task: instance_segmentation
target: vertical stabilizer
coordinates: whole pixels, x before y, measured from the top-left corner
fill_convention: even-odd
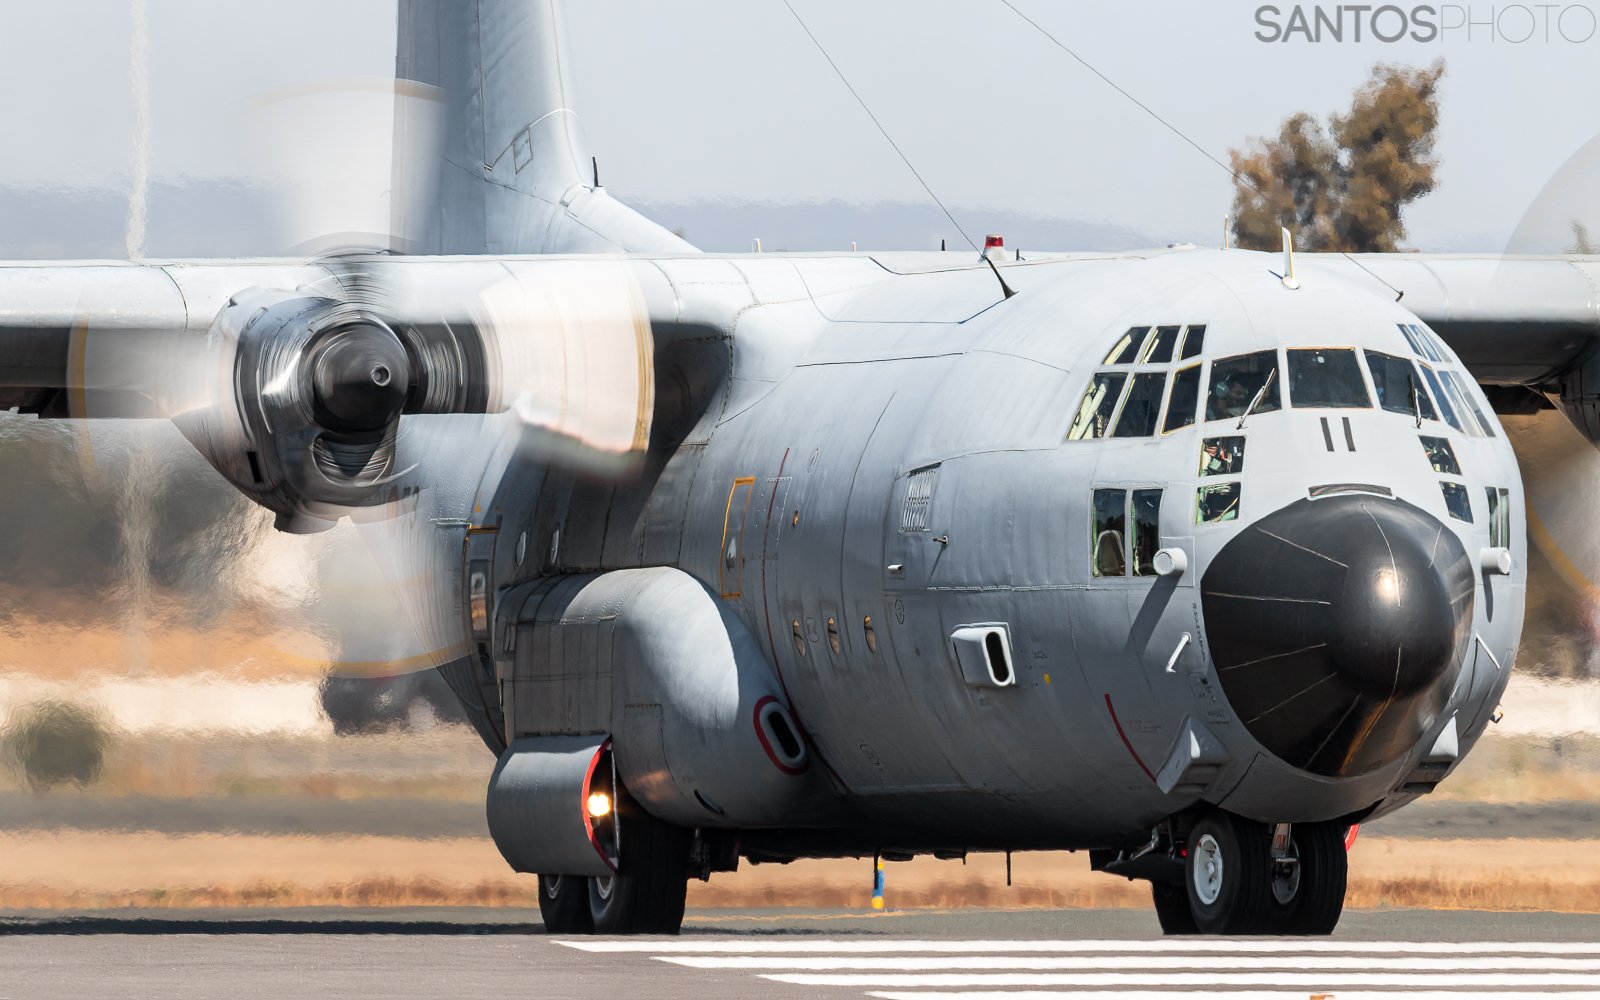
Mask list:
[[[400,95],[429,91],[443,111],[419,112],[426,102],[397,99],[393,230],[403,251],[434,254],[603,253],[691,253],[695,248],[596,188],[569,93],[559,0],[399,0],[396,73]]]

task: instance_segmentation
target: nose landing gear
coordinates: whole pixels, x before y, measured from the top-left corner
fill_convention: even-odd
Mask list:
[[[1165,933],[1321,935],[1331,933],[1341,914],[1346,887],[1347,862],[1342,825],[1334,823],[1283,824],[1274,832],[1274,828],[1217,810],[1201,818],[1188,834],[1183,883],[1190,922],[1184,922],[1176,891],[1170,886],[1157,886],[1154,893],[1157,913]]]

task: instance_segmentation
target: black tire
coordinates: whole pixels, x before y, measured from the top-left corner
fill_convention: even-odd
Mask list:
[[[1155,910],[1163,935],[1197,935],[1198,930],[1184,885],[1152,882],[1151,887]]]
[[[547,934],[591,934],[595,930],[589,906],[589,879],[581,876],[539,875],[538,880],[539,908]]]
[[[1184,884],[1197,931],[1207,934],[1257,934],[1274,933],[1271,882],[1270,839],[1267,826],[1216,810],[1198,821],[1188,837]]]
[[[1292,841],[1299,859],[1300,877],[1294,899],[1284,910],[1282,924],[1285,932],[1298,935],[1331,935],[1341,916],[1347,887],[1348,857],[1344,842],[1345,826],[1333,823],[1296,824],[1292,829]]]
[[[689,831],[671,826],[649,816],[626,794],[619,796],[621,862],[616,876],[588,879],[588,906],[595,934],[676,934],[680,931],[685,909],[691,836]]]

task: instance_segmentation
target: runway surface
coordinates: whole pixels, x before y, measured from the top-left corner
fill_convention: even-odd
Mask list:
[[[0,998],[239,998],[297,997],[412,998],[492,996],[712,1000],[815,997],[944,1000],[1051,998],[1141,1000],[1161,996],[1340,998],[1600,997],[1600,915],[1415,911],[1353,911],[1331,939],[1162,939],[1150,914],[1138,911],[977,911],[868,914],[840,911],[703,911],[691,915],[681,938],[550,938],[522,912],[467,910],[160,913],[156,911],[89,915],[16,914],[0,918]]]

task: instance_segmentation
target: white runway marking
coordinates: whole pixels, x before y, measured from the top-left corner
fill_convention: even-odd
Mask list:
[[[772,956],[660,956],[660,960],[687,967],[704,969],[826,971],[1045,970],[1108,971],[1130,965],[1126,957],[1071,956],[1059,957],[960,955],[926,955],[894,957]],[[1376,964],[1369,957],[1316,955],[1264,958],[1257,956],[1229,957],[1146,955],[1138,957],[1137,967],[1148,970],[1295,971],[1369,970]],[[1600,960],[1517,956],[1480,957],[1386,958],[1382,967],[1396,971],[1453,972],[1470,970],[1501,971],[1600,972]]]
[[[745,971],[764,981],[811,988],[828,987],[882,1000],[1141,1000],[1202,994],[1210,1000],[1289,998],[1304,1000],[1314,994],[1334,994],[1340,1000],[1439,1000],[1472,996],[1512,999],[1600,997],[1600,942],[1392,942],[1314,939],[1013,940],[988,941],[871,939],[789,940],[766,938],[681,938],[646,940],[563,939],[562,946],[593,953],[641,953],[668,964],[710,971]]]
[[[1288,953],[1417,954],[1465,955],[1470,954],[1588,955],[1600,958],[1600,942],[1462,942],[1458,943],[1266,938],[1262,939],[1179,937],[1145,940],[914,940],[889,938],[780,940],[758,938],[592,939],[563,940],[560,944],[583,951],[605,953],[721,954],[858,953],[1125,953],[1156,954],[1178,952],[1215,955],[1221,953],[1264,954]]]

